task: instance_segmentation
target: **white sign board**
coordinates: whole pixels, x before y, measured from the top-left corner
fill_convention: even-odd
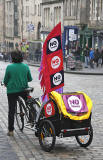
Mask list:
[[[73,41],[77,39],[77,34],[74,34],[74,29],[69,29],[69,41]]]

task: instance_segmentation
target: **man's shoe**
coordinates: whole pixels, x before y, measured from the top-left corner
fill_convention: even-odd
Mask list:
[[[7,134],[7,136],[14,136],[14,135],[13,131],[9,131]]]

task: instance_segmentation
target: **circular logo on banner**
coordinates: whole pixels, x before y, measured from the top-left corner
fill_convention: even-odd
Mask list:
[[[46,107],[46,112],[48,115],[52,115],[52,106],[49,102]]]
[[[53,52],[57,50],[59,45],[59,43],[57,39],[56,38],[52,38],[49,42],[49,50]]]
[[[68,102],[69,106],[72,110],[76,112],[81,110],[82,106],[81,100],[76,96],[72,96],[68,98]]]
[[[59,85],[62,81],[62,74],[60,73],[56,73],[53,78],[53,84],[55,85]]]
[[[60,65],[61,60],[60,59],[58,56],[54,56],[51,61],[51,65],[53,69],[57,69]]]

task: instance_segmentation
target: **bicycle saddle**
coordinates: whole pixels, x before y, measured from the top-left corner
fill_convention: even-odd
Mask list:
[[[33,92],[34,88],[33,87],[30,87],[23,90],[26,92]]]

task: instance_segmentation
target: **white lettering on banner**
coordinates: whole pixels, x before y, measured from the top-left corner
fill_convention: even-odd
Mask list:
[[[52,106],[49,102],[46,107],[46,112],[48,115],[52,115]]]
[[[58,56],[54,56],[51,61],[51,65],[53,69],[57,69],[60,65],[61,61],[59,57]]]
[[[60,73],[56,73],[53,78],[53,84],[55,85],[59,85],[62,81],[62,74]]]
[[[52,38],[49,43],[49,50],[52,51],[52,52],[57,50],[59,45],[59,43],[57,39],[56,38]]]
[[[82,105],[81,100],[79,98],[75,96],[72,96],[68,98],[68,102],[69,106],[72,110],[76,112],[76,111],[80,111],[82,107]]]

